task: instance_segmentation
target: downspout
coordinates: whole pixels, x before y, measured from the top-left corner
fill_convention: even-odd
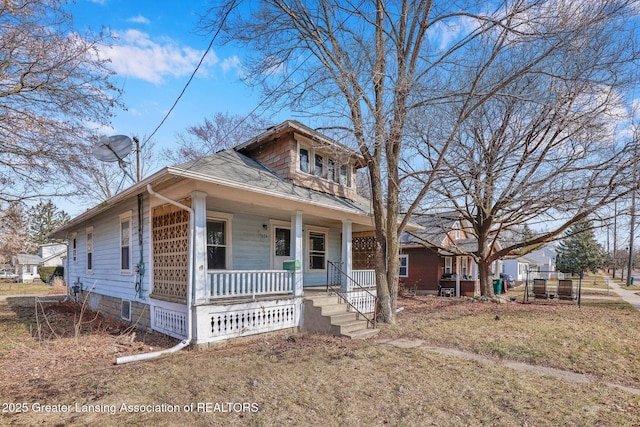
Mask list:
[[[194,237],[195,231],[195,213],[192,208],[153,191],[150,184],[147,184],[147,190],[150,195],[157,197],[179,208],[189,211],[190,215],[189,228],[189,238],[191,242],[188,248],[188,253],[187,290],[187,338],[175,346],[168,349],[152,352],[120,357],[116,359],[116,364],[118,365],[136,361],[141,361],[155,358],[165,354],[173,353],[186,347],[192,342],[192,285],[194,274],[193,258],[195,241]]]

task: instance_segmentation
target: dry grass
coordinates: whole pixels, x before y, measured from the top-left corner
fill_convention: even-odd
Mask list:
[[[126,330],[120,325],[100,317],[84,326],[80,337],[72,336],[79,307],[65,304],[47,306],[47,315],[57,334],[39,341],[33,334],[34,300],[25,298],[0,303],[0,329],[5,343],[0,346],[0,365],[5,376],[0,387],[0,402],[27,402],[28,413],[0,415],[0,425],[200,425],[204,426],[267,425],[320,425],[324,426],[363,425],[433,425],[570,426],[597,425],[612,426],[640,424],[640,397],[600,383],[577,384],[505,368],[496,363],[464,360],[419,349],[402,349],[374,343],[311,335],[260,337],[253,340],[200,351],[185,351],[156,360],[114,367],[114,356],[173,344],[150,334],[134,348],[121,348],[116,341]],[[640,316],[622,303],[590,301],[580,309],[568,302],[521,304],[472,303],[455,298],[402,298],[398,325],[383,327],[381,337],[419,337],[431,345],[453,347],[485,354],[597,374],[606,381],[637,385],[640,369],[638,331]],[[33,412],[34,403],[72,406],[72,413]],[[123,412],[122,405],[164,405],[165,412]],[[102,413],[81,413],[83,405],[98,405]],[[200,412],[185,412],[184,407],[193,404],[196,411],[200,402]],[[176,404],[179,412],[165,411]],[[241,408],[247,402],[246,411],[228,411]]]
[[[386,328],[382,335],[416,337],[436,346],[451,347],[480,354],[596,375],[613,382],[635,386],[640,385],[640,342],[637,337],[640,326],[640,314],[628,304],[620,300],[583,299],[581,308],[574,302],[551,300],[531,300],[531,304],[513,303],[502,304],[470,302],[462,300],[430,297],[405,300],[408,307],[400,317],[397,325]]]
[[[42,282],[34,283],[14,283],[5,279],[4,281],[0,282],[0,296],[15,295],[24,295],[47,294],[65,294],[64,284],[61,288],[60,286],[49,285]]]

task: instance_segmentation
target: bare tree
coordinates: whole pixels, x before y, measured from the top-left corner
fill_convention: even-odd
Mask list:
[[[565,23],[565,11],[531,17],[526,26],[541,25],[558,20],[564,25],[545,25],[559,30],[554,34],[547,34],[546,44],[560,46],[541,58],[528,45],[525,50],[512,46],[502,58],[494,40],[480,40],[476,47],[477,60],[490,54],[496,55],[495,67],[483,75],[482,85],[490,86],[503,81],[505,75],[513,76],[508,85],[480,105],[461,123],[454,118],[445,119],[445,129],[455,129],[454,142],[442,164],[443,172],[438,175],[432,196],[451,206],[473,226],[471,232],[478,240],[477,250],[471,253],[478,264],[483,295],[493,295],[490,277],[490,263],[504,257],[521,255],[559,237],[568,228],[589,218],[612,202],[626,196],[638,185],[631,172],[638,159],[634,153],[635,141],[620,141],[613,128],[624,119],[624,103],[620,95],[633,81],[632,65],[637,58],[635,52],[625,46],[628,35],[624,30],[624,15],[610,3],[592,3],[571,8],[571,23]],[[429,168],[435,167],[429,151],[438,151],[438,144],[433,142],[441,128],[436,131],[424,130],[421,151]],[[547,229],[507,243],[503,236],[527,224],[546,223]],[[521,69],[521,64],[532,64],[531,69],[517,75],[511,71]],[[465,71],[458,78],[465,81],[470,77]],[[510,35],[503,41],[512,43]]]
[[[216,112],[209,118],[205,118],[203,124],[193,125],[187,128],[185,133],[178,134],[177,146],[164,150],[163,157],[176,164],[187,161],[196,160],[212,154],[218,151],[234,147],[265,131],[272,123],[267,120],[252,114],[247,116],[233,115],[226,113]]]
[[[362,1],[357,3],[334,0],[301,1],[270,0],[244,6],[233,12],[233,1],[215,9],[216,17],[209,25],[214,30],[223,25],[229,40],[251,48],[257,54],[246,62],[248,73],[253,83],[262,85],[266,97],[296,110],[335,119],[337,126],[343,126],[357,144],[367,164],[370,176],[377,245],[375,259],[380,321],[394,322],[397,301],[399,235],[407,224],[409,216],[399,216],[399,201],[403,188],[418,188],[406,202],[408,215],[417,207],[439,174],[448,149],[456,140],[459,128],[483,103],[505,90],[515,78],[529,73],[554,72],[537,66],[551,55],[570,48],[596,19],[588,14],[575,16],[575,2],[507,0],[492,7],[484,2],[406,1]],[[435,155],[429,169],[416,171],[409,162],[401,169],[407,135],[406,123],[409,114],[426,117],[453,116],[453,126],[439,130],[438,149],[428,154]],[[603,20],[612,20],[626,12],[625,2],[599,2],[588,2],[607,13]],[[498,59],[517,48],[530,52],[525,62],[513,62],[514,69],[500,70]],[[473,55],[481,40],[492,45],[482,56]],[[453,79],[461,70],[468,73],[468,80]],[[488,82],[484,79],[488,74],[501,77]]]
[[[31,253],[36,251],[36,246],[29,242],[29,224],[24,203],[20,202],[11,202],[0,211],[0,262],[6,264],[10,262],[13,256],[21,252]]]
[[[9,201],[48,195],[68,193],[64,185],[56,186],[54,177],[71,174],[81,166],[78,148],[87,140],[89,124],[107,124],[112,108],[118,105],[119,92],[109,81],[112,74],[107,67],[107,62],[98,56],[97,47],[108,39],[104,36],[82,35],[71,29],[71,17],[63,9],[63,2],[58,0],[17,0],[1,2],[0,11],[0,200]]]

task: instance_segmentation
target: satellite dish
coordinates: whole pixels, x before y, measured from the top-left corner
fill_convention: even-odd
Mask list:
[[[116,135],[111,137],[101,136],[97,144],[92,148],[93,155],[99,160],[107,162],[122,162],[125,157],[132,151],[132,139],[125,135]]]

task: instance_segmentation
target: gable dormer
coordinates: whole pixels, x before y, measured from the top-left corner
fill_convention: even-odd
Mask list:
[[[353,200],[357,200],[356,173],[357,169],[364,166],[364,160],[358,153],[295,121],[287,121],[270,129],[253,139],[237,147],[236,150],[260,162],[285,179],[296,185],[312,189],[318,191]]]

